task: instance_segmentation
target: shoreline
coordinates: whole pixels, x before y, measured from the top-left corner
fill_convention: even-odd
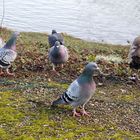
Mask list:
[[[128,40],[125,41],[127,42],[123,44],[115,43],[109,43],[101,40],[99,41],[89,39],[79,38],[81,37],[76,37],[73,35],[67,34],[66,32],[62,32],[62,33],[64,36],[68,36],[76,39],[82,40],[86,42],[95,43],[104,44],[108,45],[106,44],[114,46],[120,46],[125,47],[126,46],[130,46],[130,43],[127,43]],[[40,32],[26,31],[28,32],[24,31],[18,31],[21,33],[31,33],[38,34],[49,35],[49,33],[47,32]],[[2,29],[12,31],[17,31],[11,28],[3,27],[0,29],[1,31],[1,29],[4,30]],[[50,32],[51,34],[51,31]]]

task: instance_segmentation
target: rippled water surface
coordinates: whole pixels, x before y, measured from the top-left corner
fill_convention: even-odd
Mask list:
[[[111,43],[122,44],[126,44],[126,40],[132,40],[138,35],[140,35],[140,0],[81,0],[39,0],[41,1],[35,0],[5,0],[5,13],[4,26],[9,27],[13,29],[23,31],[46,32],[50,33],[52,29],[56,29],[60,32],[65,32],[74,36],[82,38],[88,40],[94,40],[99,41],[103,40],[106,42]],[[0,0],[0,21],[2,16],[2,0]]]

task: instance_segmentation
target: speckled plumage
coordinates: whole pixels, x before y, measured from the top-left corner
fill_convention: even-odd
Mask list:
[[[1,61],[6,64],[7,64],[7,66],[3,65],[0,63],[0,67],[2,68],[6,68],[5,69],[9,67],[10,66],[13,61],[14,63],[14,59],[15,60],[17,56],[17,52],[10,49],[1,48],[0,51],[0,61]]]
[[[16,32],[14,34],[13,33],[11,37],[1,49],[0,47],[0,75],[1,75],[3,74],[2,69],[6,69],[7,74],[10,75],[15,75],[11,73],[10,73],[8,68],[11,66],[12,62],[14,62],[14,60],[15,60],[17,56],[16,47],[16,43],[17,37],[19,34],[20,33]]]

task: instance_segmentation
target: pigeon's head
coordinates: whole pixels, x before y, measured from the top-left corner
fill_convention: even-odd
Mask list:
[[[139,36],[134,39],[136,40],[134,40],[132,45],[137,46],[135,47],[140,47],[140,36]]]
[[[52,34],[53,34],[57,33],[56,30],[52,30]]]
[[[56,41],[54,46],[57,48],[59,48],[61,44],[60,43],[59,41]]]
[[[20,32],[17,32],[17,31],[13,33],[10,39],[13,41],[16,41],[19,36],[20,36]]]
[[[13,33],[13,36],[18,37],[20,34],[20,32],[17,32],[17,31]]]
[[[138,57],[136,56],[140,57],[140,36],[139,36],[134,39],[136,40],[134,40],[132,45],[130,49],[129,56],[129,61],[131,62],[133,58],[132,57]],[[136,58],[134,58],[134,59],[135,59]]]
[[[17,40],[20,36],[20,32],[16,32],[18,31],[15,32],[12,34],[13,40]]]
[[[91,75],[95,76],[100,74],[100,70],[98,66],[95,62],[89,62],[86,66],[83,73],[87,75]]]

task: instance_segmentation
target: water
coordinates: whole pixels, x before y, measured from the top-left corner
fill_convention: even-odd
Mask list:
[[[127,39],[131,41],[138,35],[140,35],[140,0],[134,0],[136,1],[128,0],[40,0],[42,1],[34,0],[5,0],[5,10],[6,10],[4,22],[4,27],[9,27],[15,30],[24,31],[45,32],[50,33],[52,29],[56,29],[60,32],[65,32],[72,35],[83,39],[97,41],[103,41],[108,43],[119,44],[126,44]],[[2,0],[0,0],[0,20],[2,16]]]

